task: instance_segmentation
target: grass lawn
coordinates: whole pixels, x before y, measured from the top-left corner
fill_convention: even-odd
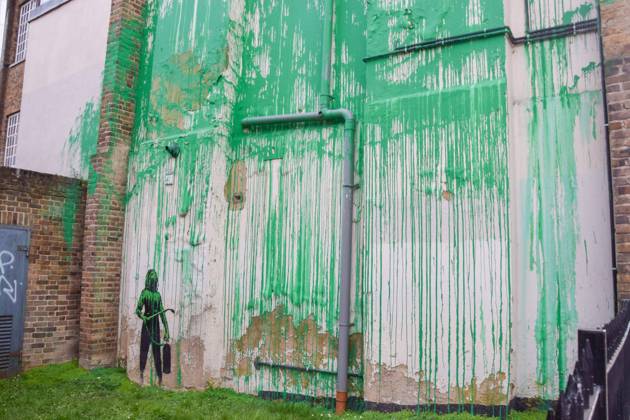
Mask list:
[[[333,413],[325,408],[293,403],[268,401],[222,389],[209,389],[205,391],[193,391],[181,392],[164,390],[153,387],[140,387],[127,379],[124,371],[119,369],[99,369],[88,371],[81,369],[75,362],[34,369],[12,379],[0,380],[0,419],[75,419],[79,418],[132,419],[195,419],[202,418],[235,419],[291,419],[335,417]],[[418,416],[409,412],[390,414],[365,412],[361,413],[349,413],[342,418],[357,419],[400,419],[417,418],[421,419],[460,420],[488,419],[469,415],[452,415],[438,416],[429,413]],[[537,412],[511,414],[511,420],[545,420],[545,414]]]

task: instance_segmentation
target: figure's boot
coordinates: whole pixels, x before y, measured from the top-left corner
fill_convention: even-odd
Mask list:
[[[159,376],[158,379],[158,385],[161,389],[162,385],[162,376]]]
[[[140,371],[140,384],[143,385],[144,385],[144,371]]]

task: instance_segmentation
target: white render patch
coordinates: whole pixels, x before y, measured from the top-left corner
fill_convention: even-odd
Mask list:
[[[532,325],[536,314],[536,274],[521,272],[518,251],[527,238],[515,201],[519,199],[529,138],[526,102],[530,99],[528,69],[522,48],[518,52],[523,63],[509,61],[510,77],[503,77],[503,60],[483,51],[471,51],[459,70],[450,65],[438,65],[431,76],[421,73],[422,66],[439,61],[441,50],[433,49],[374,64],[377,82],[387,80],[399,85],[417,73],[416,85],[433,90],[462,90],[491,78],[497,94],[503,95],[503,78],[509,85],[506,100],[509,117],[488,121],[488,137],[510,126],[506,140],[510,149],[510,190],[516,199],[510,202],[510,261],[505,253],[507,241],[483,212],[499,215],[506,208],[488,196],[469,199],[444,189],[428,197],[405,177],[418,171],[410,168],[411,156],[426,156],[433,146],[441,158],[433,159],[430,176],[442,179],[447,168],[445,144],[459,134],[457,122],[437,127],[430,124],[409,129],[410,116],[390,116],[391,127],[359,119],[359,129],[367,133],[364,173],[388,172],[386,183],[378,184],[373,175],[365,176],[355,202],[357,239],[373,245],[373,260],[364,265],[376,272],[365,298],[373,309],[382,297],[383,329],[367,326],[365,338],[365,395],[375,401],[417,404],[419,386],[433,386],[443,394],[452,391],[453,381],[449,371],[475,372],[475,377],[459,381],[459,387],[486,380],[516,389],[507,396],[535,394],[536,378],[527,376],[537,361]],[[149,249],[160,241],[157,232],[169,234],[158,261],[165,260],[161,288],[166,306],[181,305],[171,332],[183,340],[199,339],[203,345],[203,364],[194,365],[195,375],[183,376],[183,386],[205,386],[207,381],[254,393],[266,379],[246,380],[231,375],[229,362],[232,326],[241,331],[251,323],[251,313],[234,320],[224,306],[237,286],[242,295],[260,295],[263,237],[260,232],[267,221],[265,211],[280,205],[280,195],[290,193],[292,201],[285,220],[288,242],[298,235],[301,220],[319,220],[322,242],[331,242],[339,215],[334,205],[313,205],[308,192],[321,190],[321,203],[335,203],[339,194],[339,165],[331,158],[316,159],[292,155],[260,161],[246,156],[247,198],[241,213],[230,214],[222,194],[233,155],[225,145],[234,134],[231,125],[239,77],[259,78],[262,92],[282,78],[274,63],[267,63],[269,80],[261,80],[261,51],[277,42],[294,40],[293,52],[300,51],[308,34],[297,31],[287,33],[285,24],[270,28],[265,12],[276,1],[260,1],[245,15],[242,2],[232,3],[230,29],[226,41],[230,64],[223,73],[227,82],[207,98],[225,93],[226,102],[213,111],[219,124],[202,137],[218,136],[221,149],[202,149],[198,176],[208,175],[209,193],[199,205],[204,241],[191,247],[186,235],[194,226],[191,213],[179,214],[175,199],[185,186],[176,176],[161,197],[159,192],[165,178],[173,174],[174,161],[165,162],[130,201],[127,210],[121,313],[121,344],[120,355],[127,360],[130,376],[137,378],[137,352],[140,321],[132,314],[142,283],[141,274],[154,263]],[[578,278],[577,303],[584,313],[592,306],[598,308],[590,321],[597,324],[611,314],[610,290],[592,283],[607,277],[609,220],[606,212],[607,192],[595,188],[605,184],[603,139],[601,129],[594,138],[581,138],[585,130],[576,133],[578,170],[583,183],[578,186],[580,226],[591,226],[577,242],[589,248],[590,262],[581,253],[577,264]],[[320,130],[293,130],[278,134],[288,143],[304,144],[322,142],[324,156],[339,156],[339,126]],[[298,74],[290,92],[272,104],[301,111],[317,94],[307,79],[315,69],[304,73],[295,59],[293,68]],[[333,73],[336,98],[342,100],[365,91],[357,75],[341,67]],[[598,49],[593,40],[571,42],[577,72],[596,59],[591,56]],[[472,223],[457,225],[457,250],[469,262],[458,273],[452,262],[454,236],[446,228],[458,224],[454,202],[462,215],[478,215]],[[486,326],[473,334],[466,326],[458,331],[447,324],[458,316],[458,307],[468,318]],[[418,284],[417,269],[424,266],[434,268],[423,280],[435,294],[426,295],[409,285]],[[254,65],[242,70],[243,26],[255,41],[244,44],[254,57]],[[360,58],[338,38],[342,65]],[[425,231],[416,251],[410,239],[415,220],[424,221],[419,227]],[[596,110],[582,118],[601,127],[600,105],[590,102],[586,108]],[[460,367],[450,355],[459,336],[471,344],[459,354]],[[401,103],[422,99],[423,91],[409,89],[395,99]],[[248,132],[249,143],[275,146],[266,135]],[[420,362],[427,341],[435,376],[427,376],[426,362]],[[138,175],[150,163],[139,157],[132,162],[131,177]],[[598,80],[595,74],[584,76],[577,88],[582,92]],[[409,381],[379,381],[393,371]],[[327,265],[338,257],[327,247],[323,259]],[[417,340],[421,327],[436,341]],[[243,239],[225,246],[226,232]],[[294,277],[298,266],[291,260],[285,273]],[[412,212],[405,209],[411,196],[419,197]],[[400,140],[387,146],[377,144],[395,135]],[[509,294],[501,280],[509,278],[513,287]],[[381,232],[380,236],[361,238],[363,232]],[[170,138],[156,136],[156,143],[162,145]],[[410,5],[411,1],[391,1],[387,4]],[[384,337],[378,347],[375,331]],[[176,216],[173,224],[167,223],[168,214]],[[178,386],[172,376],[165,385]],[[486,137],[478,136],[471,139],[484,143]],[[291,257],[299,245],[292,242]],[[419,261],[418,248],[427,258]],[[451,288],[461,287],[458,298]],[[406,386],[404,398],[396,394]],[[583,327],[586,315],[579,319]]]
[[[19,168],[57,175],[86,179],[87,171],[81,163],[81,151],[69,144],[73,133],[79,137],[83,134],[78,132],[85,109],[93,109],[98,115],[107,42],[111,0],[74,0],[48,12],[30,23],[28,34],[28,50],[25,63],[19,135],[15,166]],[[46,152],[42,153],[44,143]]]

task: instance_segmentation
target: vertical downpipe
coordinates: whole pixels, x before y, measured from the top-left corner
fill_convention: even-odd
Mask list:
[[[324,0],[323,21],[322,44],[321,77],[319,104],[319,111],[321,112],[329,109],[332,98],[330,92],[331,66],[332,43],[333,37],[333,19],[334,9],[333,11],[334,0]]]
[[[342,211],[341,238],[341,277],[339,298],[340,302],[337,370],[336,414],[341,414],[346,410],[348,398],[348,376],[350,319],[352,259],[353,225],[354,164],[354,146],[355,124],[354,120],[346,120],[344,124],[343,165]]]
[[[339,318],[337,362],[336,409],[337,414],[342,414],[347,409],[348,395],[349,332],[350,334],[352,257],[353,241],[353,199],[355,186],[354,181],[354,140],[356,129],[356,120],[354,115],[350,110],[343,108],[331,109],[332,98],[331,93],[331,78],[334,12],[334,0],[323,0],[323,21],[321,75],[321,83],[318,108],[318,112],[249,117],[241,121],[243,128],[284,123],[294,123],[316,121],[332,123],[344,122],[342,185],[340,265],[339,306]]]
[[[341,414],[346,411],[348,398],[348,373],[351,287],[353,226],[354,161],[354,146],[355,122],[353,114],[340,113],[336,110],[330,110],[332,98],[330,93],[331,85],[331,72],[334,12],[334,0],[325,0],[322,42],[321,87],[319,102],[319,111],[325,119],[332,115],[343,115],[344,125],[343,156],[343,171],[342,190],[340,266],[339,307],[338,350],[337,358],[336,413]]]

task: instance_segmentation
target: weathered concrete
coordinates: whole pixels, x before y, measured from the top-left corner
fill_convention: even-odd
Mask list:
[[[88,177],[90,158],[96,151],[100,109],[100,100],[107,42],[111,0],[74,0],[30,22],[27,55],[25,69],[16,167],[40,172],[84,179]]]
[[[553,397],[562,387],[575,358],[575,329],[599,325],[612,315],[611,253],[601,90],[598,85],[599,69],[596,34],[513,48],[502,36],[365,62],[363,58],[422,40],[511,25],[524,25],[524,12],[501,0],[478,0],[438,3],[354,0],[337,3],[333,75],[334,105],[352,109],[358,117],[356,173],[360,181],[355,200],[355,271],[353,275],[353,369],[363,369],[363,381],[354,381],[352,393],[374,403],[506,405],[513,396]],[[143,57],[127,199],[119,354],[136,379],[140,320],[133,314],[147,269],[157,269],[164,306],[177,310],[168,320],[174,344],[190,353],[178,352],[175,376],[164,378],[168,386],[193,387],[213,383],[252,393],[271,391],[333,397],[335,376],[266,366],[256,370],[256,361],[335,372],[338,310],[338,236],[342,130],[316,125],[243,132],[238,122],[246,116],[302,112],[316,108],[319,80],[321,1],[294,3],[153,0],[147,8],[147,48]],[[540,1],[531,8],[532,28],[591,18],[592,7],[557,0],[555,9]],[[178,143],[182,153],[174,159],[164,147]]]

